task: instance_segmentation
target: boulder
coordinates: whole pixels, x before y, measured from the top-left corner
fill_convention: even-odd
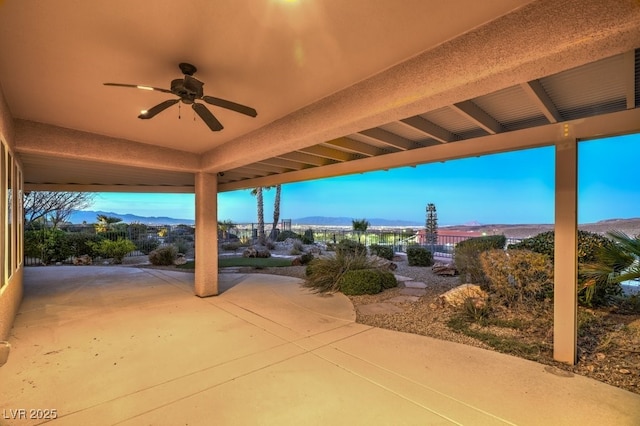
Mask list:
[[[92,258],[88,255],[80,255],[82,256],[72,258],[72,261],[74,265],[91,265],[92,263]]]
[[[263,247],[261,247],[251,246],[244,250],[243,255],[243,257],[248,258],[267,258],[271,257],[271,253],[270,252],[267,248]]]
[[[378,266],[390,271],[395,271],[397,268],[397,264],[396,264],[389,260],[376,255],[372,255],[368,257]]]
[[[464,284],[450,290],[439,296],[439,301],[442,306],[448,306],[457,307],[463,305],[467,299],[472,299],[476,307],[481,307],[485,305],[488,298],[487,293],[480,288],[480,286],[472,284]]]
[[[441,262],[436,262],[432,267],[432,272],[437,275],[444,276],[454,276],[458,274],[458,272],[454,265],[450,263],[449,264]]]
[[[178,253],[176,258],[173,263],[175,264],[173,265],[183,265],[187,263],[187,260],[184,254],[180,253]]]

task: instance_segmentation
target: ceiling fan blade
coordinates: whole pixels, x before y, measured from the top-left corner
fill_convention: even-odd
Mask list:
[[[170,90],[166,89],[149,86],[143,85],[128,84],[112,83],[104,83],[104,85],[108,86],[125,87],[132,88],[136,88],[144,90],[154,91],[158,91],[166,93],[172,93]]]
[[[148,119],[152,118],[156,115],[161,112],[180,101],[180,99],[172,99],[163,102],[153,107],[146,111],[146,113],[141,113],[137,118],[144,119]]]
[[[254,109],[247,106],[236,103],[226,100],[214,97],[208,96],[203,96],[202,99],[209,104],[217,106],[237,112],[243,114],[253,117],[257,117],[257,111]]]
[[[194,110],[207,125],[212,131],[219,131],[223,129],[223,126],[203,104],[193,103],[192,107]]]

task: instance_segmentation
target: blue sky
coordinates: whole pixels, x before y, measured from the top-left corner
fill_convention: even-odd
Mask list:
[[[435,203],[440,225],[462,224],[474,221],[482,223],[552,223],[554,215],[554,147],[541,148],[381,171],[282,185],[281,219],[294,219],[310,216],[341,216],[353,218],[380,218],[424,222],[426,204]],[[640,134],[579,143],[579,222],[587,223],[605,219],[640,217],[640,188],[637,171],[640,154]],[[101,210],[145,216],[166,216],[185,219],[194,219],[194,196],[190,194],[134,194],[100,193],[89,210]],[[247,189],[218,194],[218,217],[240,223],[256,222],[255,199]],[[265,222],[272,221],[274,190],[265,191]]]

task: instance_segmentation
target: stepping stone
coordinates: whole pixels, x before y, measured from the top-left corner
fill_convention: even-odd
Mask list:
[[[410,288],[418,288],[422,289],[426,288],[426,284],[422,282],[414,281],[405,281],[404,284],[405,287]]]
[[[397,296],[393,298],[387,300],[388,302],[397,303],[416,302],[419,300],[419,296],[403,295],[401,296]]]
[[[422,289],[414,288],[404,288],[399,291],[400,295],[411,296],[423,296],[426,294],[426,290]]]
[[[391,303],[381,302],[383,303],[376,303],[364,305],[361,305],[358,309],[362,315],[392,314],[397,313],[403,312],[403,309]]]
[[[399,275],[395,275],[396,280],[400,282],[412,281],[413,280],[412,278]]]

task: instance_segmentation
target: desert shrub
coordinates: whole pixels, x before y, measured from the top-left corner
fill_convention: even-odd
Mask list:
[[[599,282],[592,286],[584,286],[588,278],[582,271],[582,265],[596,261],[598,252],[602,249],[611,247],[614,243],[610,240],[602,235],[582,230],[578,230],[578,245],[577,249],[578,261],[578,298],[581,305],[590,306],[599,306],[608,303],[609,299],[621,293],[621,286],[604,282]],[[525,239],[518,243],[509,245],[509,249],[525,249],[544,254],[548,256],[553,263],[554,255],[554,231],[548,231],[529,238]]]
[[[394,253],[392,248],[388,246],[382,246],[377,244],[373,244],[369,246],[370,253],[386,259],[388,260],[392,260],[393,258]]]
[[[371,269],[364,269],[360,270],[353,270],[345,272],[340,281],[340,290],[346,295],[376,294],[382,291],[382,271]]]
[[[144,235],[132,241],[136,247],[136,249],[146,255],[147,255],[154,250],[160,245],[160,241],[155,237],[149,238],[145,235]]]
[[[149,260],[153,265],[162,266],[172,265],[174,261],[177,257],[177,251],[175,247],[171,245],[159,248],[153,251],[149,255]]]
[[[340,281],[343,275],[348,271],[355,270],[376,268],[376,265],[368,258],[364,252],[352,253],[345,251],[337,251],[334,256],[315,258],[308,264],[305,272],[306,278],[303,286],[311,289],[316,292],[322,293],[327,292],[335,292],[340,290]]]
[[[489,292],[494,299],[509,307],[517,306],[526,307],[534,307],[540,301],[553,294],[553,267],[549,259],[546,255],[527,250],[508,250],[494,249],[480,253],[480,261],[485,275],[489,281]]]
[[[394,274],[390,271],[378,270],[380,272],[381,282],[382,288],[383,290],[393,288],[398,286],[398,282]]]
[[[302,234],[301,241],[305,244],[313,244],[314,242],[314,234],[312,229],[310,228],[306,230],[305,231],[303,235]]]
[[[310,263],[314,258],[313,254],[309,253],[305,253],[300,256],[300,260],[302,265],[306,265]]]
[[[65,237],[67,241],[67,244],[73,256],[89,255],[90,257],[94,257],[100,254],[95,251],[94,247],[91,243],[98,243],[102,239],[99,235],[86,233],[68,233]]]
[[[301,252],[305,250],[304,249],[303,242],[300,240],[295,240],[293,243],[293,249],[297,250]]]
[[[480,254],[485,251],[493,249],[500,249],[504,248],[507,238],[503,235],[494,235],[492,236],[475,237],[460,242],[456,246],[454,252],[454,263],[456,268],[460,274],[460,279],[463,284],[468,282],[478,284],[485,290],[487,290],[488,284],[488,280],[484,274],[480,260]]]
[[[222,249],[226,251],[237,251],[241,246],[242,245],[238,242],[230,242],[228,243],[223,243],[221,246]]]
[[[301,239],[300,235],[294,232],[289,230],[284,230],[286,231],[283,231],[278,234],[277,241],[280,242],[287,240],[288,238],[295,239]]]
[[[30,257],[35,257],[40,259],[43,264],[49,264],[55,262],[60,262],[64,261],[73,255],[73,249],[69,244],[68,235],[66,232],[56,229],[44,229],[36,231],[29,231],[25,232],[25,254]]]
[[[433,255],[430,251],[423,247],[417,246],[409,246],[407,249],[407,257],[409,266],[432,266],[434,262],[433,259]]]
[[[582,230],[578,230],[578,263],[595,262],[597,253],[600,247],[608,247],[612,245],[612,241],[602,235]],[[554,239],[555,235],[554,231],[547,231],[521,241],[521,242],[509,245],[508,249],[527,249],[539,253],[546,254],[553,262],[554,256]]]
[[[29,230],[24,232],[24,253],[26,257],[39,258],[41,255],[41,245],[44,238],[42,230]]]
[[[344,239],[334,246],[336,253],[348,254],[353,255],[366,255],[366,247],[362,243],[350,240]]]
[[[174,239],[173,245],[177,251],[179,253],[186,254],[190,250],[192,246],[192,242],[191,242],[186,239],[182,237],[181,237]]]
[[[103,239],[99,243],[89,242],[88,243],[99,255],[105,258],[111,258],[113,264],[120,264],[125,256],[136,249],[136,248],[133,242],[127,239],[119,237],[117,240]]]

